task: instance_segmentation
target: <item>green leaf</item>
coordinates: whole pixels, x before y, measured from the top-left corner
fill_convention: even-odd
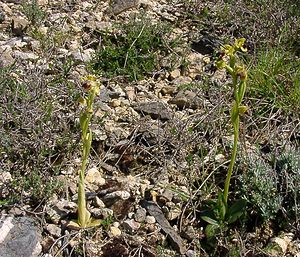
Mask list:
[[[226,67],[226,62],[225,61],[221,59],[222,60],[217,61],[216,64],[216,65],[218,69],[222,69]]]
[[[201,216],[202,219],[208,223],[214,225],[219,226],[219,222],[216,220],[208,216]]]
[[[235,222],[238,218],[242,216],[245,210],[245,206],[246,208],[247,201],[243,199],[241,199],[237,201],[229,208],[228,212],[228,216],[227,221],[229,224]]]
[[[237,105],[235,102],[234,104],[231,111],[231,120],[233,124],[237,119],[239,114],[239,110]]]
[[[245,81],[241,81],[239,85],[238,94],[238,100],[239,104],[242,102],[244,95],[246,91],[246,83]]]
[[[207,225],[205,229],[205,233],[208,238],[216,236],[219,232],[220,234],[221,229],[219,225],[218,225],[211,224]]]
[[[227,206],[224,196],[222,192],[219,192],[218,197],[218,201],[217,205],[219,214],[222,221],[226,220],[225,219],[226,214],[227,210]]]
[[[80,116],[80,126],[82,130],[85,128],[85,124],[87,120],[87,114],[84,112],[82,112]]]
[[[98,226],[102,224],[102,220],[98,219],[90,218],[91,219],[87,220],[86,224],[79,224],[77,220],[73,220],[68,223],[67,227],[71,229],[78,230],[82,229],[83,228],[93,227]]]
[[[245,114],[248,109],[248,107],[246,106],[239,106],[238,110],[239,108],[239,114],[241,115]]]
[[[86,226],[87,227],[93,227],[98,226],[102,224],[102,220],[98,219],[91,218]]]
[[[78,230],[81,228],[77,221],[78,220],[74,220],[70,221],[67,225],[67,227],[71,229]]]

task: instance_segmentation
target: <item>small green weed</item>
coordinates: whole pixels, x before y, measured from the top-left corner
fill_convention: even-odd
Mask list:
[[[113,216],[108,216],[108,217],[102,220],[101,219],[101,224],[106,231],[110,226],[111,224],[112,226],[113,220],[114,222]]]
[[[40,7],[37,0],[33,0],[29,1],[24,1],[21,6],[22,6],[22,11],[27,18],[33,26],[38,26],[43,22],[46,17],[46,12],[40,8]]]
[[[191,90],[195,88],[200,88],[200,85],[197,83],[189,83],[185,84],[182,84],[178,85],[178,90],[182,91]]]
[[[159,68],[159,59],[167,55],[176,44],[176,40],[171,41],[167,39],[172,31],[170,25],[163,23],[152,24],[150,19],[138,16],[129,21],[129,23],[120,26],[118,33],[114,35],[107,33],[101,33],[102,45],[95,55],[89,66],[92,71],[96,74],[102,74],[109,77],[120,76],[126,76],[130,81],[142,79],[145,75],[150,73]]]
[[[35,169],[25,176],[20,174],[16,172],[13,180],[11,183],[12,191],[8,200],[11,202],[17,202],[21,200],[25,200],[22,194],[26,191],[26,199],[28,198],[33,203],[38,203],[43,200],[47,199],[56,193],[60,193],[63,187],[63,183],[54,177],[50,179],[40,172]]]
[[[159,257],[175,257],[176,255],[176,253],[172,251],[171,251],[164,246],[160,245],[158,245],[156,249],[157,255]]]

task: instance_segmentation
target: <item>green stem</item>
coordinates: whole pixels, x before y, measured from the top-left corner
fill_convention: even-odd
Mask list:
[[[237,76],[235,73],[232,77],[233,81],[234,91],[234,96],[235,100],[234,105],[232,111],[231,118],[234,130],[234,142],[232,155],[228,170],[224,188],[224,198],[226,205],[228,201],[228,199],[229,189],[231,177],[232,175],[236,157],[239,133],[239,110],[238,91],[237,84],[238,84],[237,80]],[[235,63],[231,64],[235,66]]]
[[[88,127],[92,116],[92,106],[95,95],[95,93],[91,92],[88,97],[87,102],[87,106],[84,112],[86,114],[86,118],[83,125],[82,132],[82,140],[83,144],[82,157],[82,164],[79,176],[78,187],[78,222],[79,226],[84,227],[85,227],[88,221],[86,205],[85,186],[85,174],[87,163],[88,157],[89,157],[91,142],[91,135],[92,131],[90,129],[88,132]],[[88,134],[90,132],[89,136],[88,138]]]
[[[239,115],[238,113],[234,122],[233,121],[234,131],[234,141],[233,150],[230,163],[228,170],[227,176],[225,181],[224,194],[225,203],[227,204],[228,198],[229,188],[230,184],[230,180],[232,175],[236,157],[238,144],[239,130]],[[238,106],[236,106],[237,110],[238,112]],[[237,104],[236,102],[235,104]]]
[[[80,176],[78,186],[78,224],[82,227],[84,227],[86,223],[86,217],[85,213],[86,207],[85,186],[84,178],[85,174],[84,170],[82,169],[79,176]]]
[[[78,189],[78,224],[82,227],[84,227],[86,222],[85,217],[86,204],[85,189],[85,173],[87,162],[87,153],[86,153],[88,149],[86,149],[86,133],[83,132],[82,136],[83,138],[83,156],[81,169],[79,174]]]

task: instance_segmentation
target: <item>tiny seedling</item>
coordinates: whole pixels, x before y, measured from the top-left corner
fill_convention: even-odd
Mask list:
[[[94,98],[98,95],[100,90],[99,85],[95,77],[91,76],[87,76],[86,80],[84,81],[83,86],[87,93],[87,97],[81,98],[81,103],[83,106],[80,116],[80,124],[82,135],[82,161],[81,168],[79,172],[78,191],[78,217],[77,221],[71,221],[69,225],[72,227],[83,228],[92,227],[97,226],[101,224],[101,220],[98,220],[91,218],[91,215],[86,206],[85,185],[85,174],[87,163],[89,157],[92,140],[92,130],[89,128],[89,124],[93,115],[93,106]]]
[[[247,110],[246,106],[241,105],[246,89],[247,75],[247,71],[245,67],[238,64],[237,61],[237,51],[247,52],[244,46],[245,38],[235,39],[235,44],[222,47],[222,52],[220,58],[216,64],[219,69],[226,69],[232,79],[234,94],[234,101],[231,113],[231,120],[234,131],[234,141],[231,159],[225,181],[224,191],[218,194],[218,200],[213,205],[213,210],[208,212],[207,215],[202,216],[202,219],[210,224],[206,227],[206,233],[212,236],[225,227],[226,225],[234,222],[242,215],[246,205],[246,201],[242,198],[229,207],[228,204],[228,199],[230,180],[232,175],[238,148],[239,129],[240,119],[240,115],[243,115]]]

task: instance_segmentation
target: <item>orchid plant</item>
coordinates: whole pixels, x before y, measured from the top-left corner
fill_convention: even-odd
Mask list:
[[[92,131],[89,127],[90,122],[93,115],[93,104],[95,97],[100,93],[99,83],[94,76],[87,76],[84,80],[83,87],[87,93],[87,96],[80,99],[80,102],[83,108],[80,114],[80,126],[82,134],[82,159],[81,168],[79,172],[78,191],[78,217],[77,221],[71,221],[69,225],[76,228],[84,228],[97,226],[101,224],[101,220],[97,220],[92,218],[90,213],[87,209],[86,205],[85,184],[85,173],[90,152],[92,140]]]
[[[214,205],[213,210],[207,213],[207,215],[202,216],[202,219],[208,222],[209,224],[206,228],[207,235],[213,235],[225,225],[235,222],[243,213],[246,203],[246,201],[242,199],[235,202],[232,206],[228,207],[228,199],[230,183],[236,158],[238,146],[239,133],[240,119],[240,115],[243,115],[247,110],[246,106],[242,105],[242,101],[246,90],[247,75],[247,71],[244,65],[238,64],[237,53],[240,52],[245,52],[248,50],[244,47],[245,39],[241,38],[242,39],[236,39],[234,45],[226,45],[221,48],[222,51],[219,59],[216,63],[217,68],[222,69],[226,69],[227,73],[231,76],[234,94],[234,102],[231,111],[231,122],[233,126],[234,134],[233,148],[230,162],[226,178],[225,180],[224,191],[219,193],[218,200]]]
[[[234,93],[234,103],[231,112],[231,121],[233,126],[234,132],[234,141],[233,150],[229,167],[227,175],[225,182],[224,193],[224,198],[226,205],[228,200],[229,187],[237,152],[238,141],[239,135],[239,127],[240,121],[239,117],[247,111],[247,107],[242,105],[241,105],[246,89],[247,71],[244,65],[237,64],[236,55],[238,51],[246,52],[248,50],[244,47],[245,37],[240,39],[236,39],[234,45],[225,45],[222,49],[222,55],[220,59],[216,64],[219,69],[225,68],[232,78],[232,81]]]

